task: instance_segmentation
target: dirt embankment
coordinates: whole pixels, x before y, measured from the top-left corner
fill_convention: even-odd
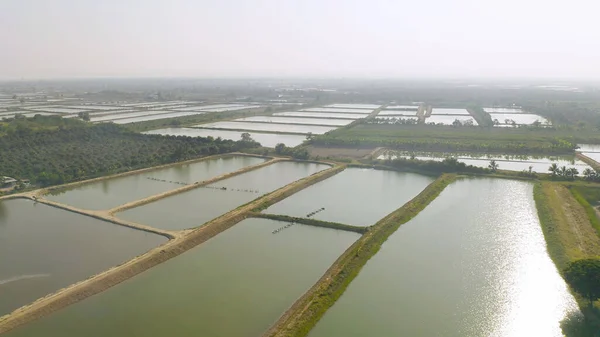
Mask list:
[[[207,223],[201,227],[193,230],[181,231],[175,238],[160,246],[121,265],[117,266],[85,280],[42,298],[31,304],[23,307],[6,316],[0,318],[0,334],[11,330],[19,326],[40,318],[103,291],[170,259],[175,257],[190,249],[191,249],[240,222],[252,211],[260,208],[269,206],[319,181],[323,180],[343,170],[345,166],[336,166],[287,185],[254,201],[241,206],[234,210]]]
[[[306,148],[309,152],[311,157],[328,158],[338,158],[361,159],[368,157],[372,153],[379,148],[372,147],[364,148],[355,148],[333,147],[320,147],[310,146]]]

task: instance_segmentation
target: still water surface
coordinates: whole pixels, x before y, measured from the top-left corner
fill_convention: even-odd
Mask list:
[[[533,199],[533,185],[527,182],[487,179],[468,179],[458,181],[445,189],[440,196],[415,218],[402,226],[388,240],[376,256],[372,258],[338,301],[325,315],[309,335],[310,337],[389,336],[507,336],[515,337],[528,336],[563,336],[558,323],[570,312],[577,311],[577,305],[548,255]]]
[[[176,230],[199,226],[237,207],[295,181],[322,170],[329,168],[329,166],[320,164],[291,162],[279,162],[203,187],[162,199],[155,202],[118,213],[117,217],[163,229]]]
[[[0,201],[0,316],[48,294],[126,261],[166,241],[164,237],[112,224],[23,199]]]
[[[359,234],[297,224],[272,235],[273,230],[286,224],[264,219],[247,219],[194,249],[166,262],[106,291],[11,332],[5,336],[86,337],[175,336],[236,337],[259,336],[300,296],[315,283],[340,254],[358,238]]]
[[[112,179],[103,180],[98,182],[82,185],[70,190],[53,192],[45,197],[51,200],[81,208],[94,210],[109,209],[122,204],[181,187],[185,185],[235,171],[244,167],[263,163],[265,159],[255,157],[239,156],[227,156],[194,163],[175,166]]]
[[[268,208],[265,213],[281,214],[298,217],[304,217],[308,214],[324,207],[325,209],[315,214],[312,218],[328,221],[343,223],[359,226],[367,226],[372,225],[385,216],[400,207],[423,190],[433,179],[429,177],[410,173],[369,169],[349,168],[340,173],[305,189]]]

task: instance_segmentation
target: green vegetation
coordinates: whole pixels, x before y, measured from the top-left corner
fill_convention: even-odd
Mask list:
[[[491,172],[489,169],[477,167],[460,162],[454,157],[446,157],[442,162],[430,160],[426,161],[422,160],[407,158],[401,158],[389,159],[376,162],[381,162],[385,165],[399,170],[406,170],[414,172],[422,172],[439,174],[446,173],[487,173]]]
[[[451,152],[460,151],[471,152],[523,154],[527,153],[548,154],[562,154],[573,153],[577,143],[600,143],[600,135],[594,130],[585,130],[578,131],[567,128],[543,128],[529,127],[507,128],[465,127],[396,124],[392,125],[378,124],[369,124],[362,121],[356,125],[342,128],[332,131],[324,135],[315,136],[310,142],[316,146],[339,147],[361,147],[365,148],[384,147],[392,149],[412,151]]]
[[[279,215],[263,213],[251,213],[250,215],[251,217],[268,219],[291,223],[298,223],[308,225],[335,229],[355,232],[358,233],[363,234],[369,231],[369,227],[363,227],[355,226],[333,222],[324,221],[310,218],[304,218],[294,217],[283,215]]]
[[[277,143],[275,149],[275,154],[280,155],[286,156],[290,156],[296,159],[298,159],[305,160],[309,158],[309,153],[307,149],[303,147],[294,147],[296,148],[287,147],[282,143]]]
[[[442,192],[444,188],[456,179],[455,175],[446,174],[441,176],[427,187],[418,195],[410,201],[378,222],[340,257],[323,278],[301,299],[294,306],[294,310],[278,324],[278,328],[267,336],[306,336],[318,321],[337,300],[371,257],[375,255],[389,236],[393,234],[400,226],[414,217]]]
[[[590,222],[600,237],[600,220],[597,213],[595,207],[598,206],[600,199],[600,188],[595,186],[587,186],[579,185],[577,186],[570,186],[569,189],[574,197],[579,203],[584,208]]]
[[[246,148],[259,146],[254,142],[235,141],[206,138],[198,138],[137,134],[115,124],[104,124],[90,125],[86,123],[52,118],[43,118],[31,127],[18,125],[14,127],[10,125],[4,136],[0,137],[0,174],[20,179],[28,179],[41,186],[53,185],[169,163],[210,155],[231,152]],[[56,127],[57,121],[65,121],[69,126],[61,124]],[[49,125],[54,126],[41,128],[37,125]]]
[[[600,259],[583,259],[572,262],[568,266],[563,272],[564,278],[572,289],[587,299],[590,307],[592,306],[594,301],[600,299]]]
[[[50,116],[36,115],[36,116],[29,118],[22,117],[22,118],[7,119],[3,120],[0,117],[0,136],[12,135],[31,131],[50,130],[54,130],[73,127],[83,126],[85,123],[76,119],[64,119],[59,116]]]
[[[487,127],[491,127],[494,123],[490,115],[486,112],[485,112],[483,108],[479,106],[469,106],[468,109],[467,109],[480,126]]]

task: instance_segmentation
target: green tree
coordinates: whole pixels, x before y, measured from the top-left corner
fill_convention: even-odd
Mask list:
[[[587,168],[583,170],[583,173],[585,180],[594,180],[596,175],[596,172],[593,170],[589,168]]]
[[[559,172],[559,168],[557,164],[556,163],[552,163],[549,168],[548,171],[550,171],[552,176],[556,176]]]
[[[245,132],[241,134],[241,140],[244,142],[252,142],[254,141],[250,133],[246,132]]]
[[[277,143],[275,147],[275,153],[280,155],[284,153],[286,148],[285,144],[281,143]]]
[[[488,166],[488,167],[492,172],[496,172],[498,170],[499,166],[495,160],[491,160]]]
[[[595,300],[600,299],[600,259],[582,259],[570,263],[564,271],[564,275],[565,279],[572,289],[586,298],[591,306]]]
[[[310,140],[308,141],[312,140],[313,136],[312,132],[309,132],[306,136],[306,140]]]
[[[90,121],[90,117],[89,112],[86,112],[82,111],[78,113],[78,117],[85,121]]]

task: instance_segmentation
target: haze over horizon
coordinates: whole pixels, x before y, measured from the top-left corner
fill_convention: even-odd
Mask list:
[[[558,1],[554,0],[506,0],[478,1],[472,0],[374,1],[315,1],[238,0],[224,1],[161,0],[81,1],[5,0],[0,2],[0,36],[3,46],[0,56],[0,79],[36,79],[102,77],[340,77],[479,78],[492,77],[501,78],[600,79],[600,69],[597,65],[600,54],[600,30],[593,27],[600,4],[591,0]]]

